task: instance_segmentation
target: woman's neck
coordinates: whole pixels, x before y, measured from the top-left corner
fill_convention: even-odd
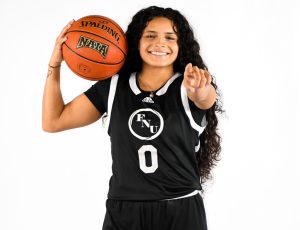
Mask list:
[[[155,91],[162,87],[174,74],[173,68],[163,68],[159,67],[161,68],[143,68],[143,69],[138,75],[138,80],[139,86],[142,90],[147,91]]]

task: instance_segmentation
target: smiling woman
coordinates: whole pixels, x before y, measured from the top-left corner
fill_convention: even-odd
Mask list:
[[[162,17],[157,17],[150,21],[144,31],[140,40],[139,49],[140,47],[140,54],[143,60],[143,72],[147,72],[146,68],[164,67],[169,68],[170,72],[174,71],[173,70],[173,64],[176,59],[178,55],[178,49],[179,49],[177,41],[178,40],[176,32],[174,31],[174,27],[172,21],[166,18]],[[160,87],[160,85],[155,86],[156,89]],[[141,73],[140,77],[141,79],[143,75]],[[161,79],[163,83],[165,79]]]
[[[201,194],[202,185],[209,177],[220,152],[220,137],[216,131],[218,123],[216,112],[222,111],[217,99],[217,88],[200,55],[200,48],[186,18],[177,10],[152,6],[138,12],[133,18],[126,32],[128,44],[128,55],[124,65],[119,73],[107,79],[99,81],[86,91],[67,104],[63,101],[60,86],[60,65],[62,61],[61,46],[67,40],[66,33],[72,22],[66,26],[58,37],[49,65],[49,75],[46,82],[43,103],[43,129],[52,132],[84,126],[95,122],[103,115],[110,135],[113,166],[106,206],[107,210],[103,226],[104,230],[128,229],[137,230],[148,228],[165,230],[170,229],[178,230],[207,229],[205,210]]]

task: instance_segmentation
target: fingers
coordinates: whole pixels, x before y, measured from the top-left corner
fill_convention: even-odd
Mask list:
[[[207,79],[205,75],[205,71],[201,69],[202,70],[199,70],[201,76],[201,80],[199,86],[200,88],[204,88],[205,87],[207,83]]]
[[[212,80],[211,76],[207,70],[205,70],[201,69],[196,66],[192,66],[192,64],[190,63],[186,65],[184,76],[185,80],[185,87],[194,92],[196,90],[200,88],[208,87],[209,84],[211,84],[211,80]]]
[[[62,30],[57,39],[57,43],[61,45],[61,44],[67,40],[66,34],[68,30],[72,25],[75,20],[73,18]]]
[[[211,74],[210,74],[206,69],[204,73],[207,80],[206,86],[211,84],[212,78]]]
[[[66,35],[68,30],[72,25],[74,21],[75,20],[71,20],[62,30],[56,40],[54,49],[53,50],[50,60],[49,64],[53,66],[57,66],[60,65],[63,60],[62,51],[62,44],[67,40],[67,36]]]
[[[200,88],[204,86],[202,86],[203,84],[203,79],[204,81],[202,74],[203,76],[202,70],[200,69],[196,66],[193,67],[194,72],[193,70],[194,73],[195,83],[194,87],[196,88]]]
[[[62,29],[64,30],[62,30],[60,35],[62,35],[66,34],[67,31],[71,26],[75,20],[73,18],[72,20],[68,22],[68,24]]]
[[[190,86],[194,87],[198,87],[201,79],[199,76],[199,70],[196,66],[192,66],[192,65],[190,62],[187,66],[186,64],[185,72],[184,74],[187,82],[188,82]]]

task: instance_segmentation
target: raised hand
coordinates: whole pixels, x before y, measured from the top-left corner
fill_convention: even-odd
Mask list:
[[[57,38],[55,44],[50,60],[49,65],[52,67],[56,67],[60,66],[62,61],[63,61],[62,50],[62,44],[67,40],[67,36],[66,35],[67,31],[71,26],[74,21],[75,20],[71,20],[63,29]]]
[[[206,100],[209,95],[211,88],[211,82],[212,78],[209,72],[205,70],[201,69],[196,66],[192,66],[191,62],[187,64],[184,72],[184,79],[183,83],[185,87],[187,90],[189,98],[196,103],[201,101]]]

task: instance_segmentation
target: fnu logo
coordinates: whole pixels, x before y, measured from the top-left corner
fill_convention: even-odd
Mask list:
[[[154,110],[149,108],[144,108],[146,109],[139,109],[132,113],[129,119],[128,123],[130,131],[134,136],[141,140],[152,140],[159,136],[163,129],[164,123],[164,121],[161,115],[161,114]]]

